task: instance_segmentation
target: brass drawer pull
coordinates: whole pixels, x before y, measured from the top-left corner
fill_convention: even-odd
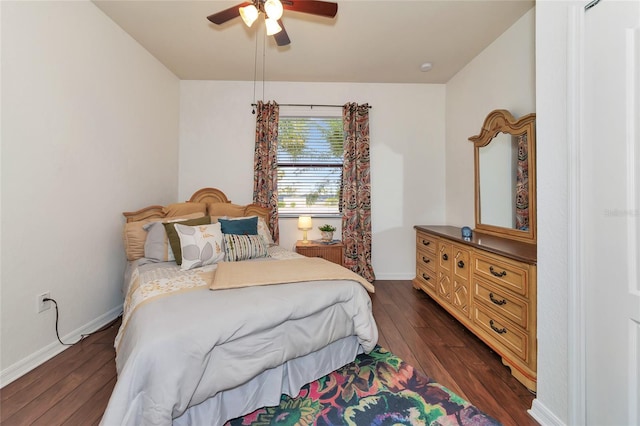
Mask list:
[[[446,261],[447,259],[448,261],[448,256],[446,253],[442,255],[442,259]]]
[[[503,277],[507,275],[506,271],[503,270],[502,272],[496,272],[493,267],[494,266],[490,266],[489,271],[490,269],[491,274],[492,274],[497,277]]]
[[[430,280],[430,277],[423,273],[422,275],[423,279],[428,280],[426,281]]]
[[[464,264],[465,265],[463,261],[461,259],[457,264],[459,268],[464,268]]]
[[[494,325],[494,321],[492,320],[490,320],[490,326],[492,329],[493,330],[499,334],[503,334],[507,332],[506,328],[503,328],[499,329]]]
[[[430,245],[430,241],[428,241],[422,240],[422,244],[426,246],[429,246]]]
[[[422,259],[425,264],[430,263],[430,259],[427,258],[423,256]]]
[[[493,293],[491,292],[490,291],[489,297],[491,301],[495,304],[500,306],[506,304],[507,302],[505,299],[499,300],[495,298]]]

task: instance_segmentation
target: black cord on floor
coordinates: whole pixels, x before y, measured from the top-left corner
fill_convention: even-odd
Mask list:
[[[56,311],[55,328],[56,336],[60,344],[67,346],[72,346],[82,341],[86,338],[92,335],[103,331],[107,329],[113,325],[118,319],[120,315],[115,319],[101,328],[91,333],[85,334],[81,334],[80,339],[73,343],[66,343],[62,341],[59,335],[58,325],[59,319],[59,309],[56,300],[49,298],[44,298],[42,302],[50,301],[54,303]]]

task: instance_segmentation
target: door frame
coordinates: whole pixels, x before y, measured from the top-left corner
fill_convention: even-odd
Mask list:
[[[586,424],[586,297],[582,279],[585,275],[583,244],[582,235],[586,235],[582,216],[581,201],[582,190],[581,179],[583,171],[581,145],[584,113],[582,104],[584,75],[584,26],[585,6],[590,3],[585,1],[570,7],[568,15],[567,66],[567,125],[568,161],[568,300],[568,424]]]

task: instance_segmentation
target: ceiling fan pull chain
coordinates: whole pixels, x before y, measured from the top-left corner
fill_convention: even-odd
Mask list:
[[[256,104],[256,90],[257,70],[257,66],[258,44],[258,35],[256,31],[255,36],[255,43],[254,64],[254,70],[253,99],[253,103],[252,105]],[[256,112],[254,106],[252,109],[252,113],[254,116]]]
[[[262,100],[264,103],[265,99],[265,85],[266,63],[266,34],[267,33],[263,34],[263,45],[262,43],[263,51],[263,55],[262,74]]]

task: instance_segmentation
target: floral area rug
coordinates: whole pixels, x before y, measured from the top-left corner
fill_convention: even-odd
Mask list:
[[[279,406],[261,408],[245,416],[227,422],[228,426],[297,425],[434,425],[448,426],[453,425],[500,425],[497,421],[482,412],[465,400],[414,369],[413,367],[378,345],[370,354],[361,354],[351,363],[303,387],[296,398],[283,395]]]

